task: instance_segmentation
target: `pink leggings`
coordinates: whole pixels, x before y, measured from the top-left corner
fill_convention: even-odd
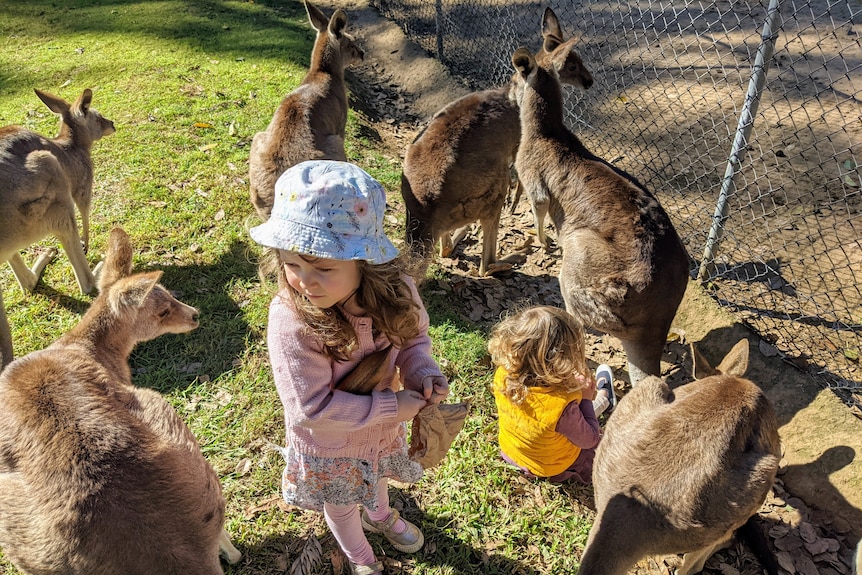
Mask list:
[[[335,505],[328,503],[324,503],[324,515],[326,522],[340,546],[342,550],[350,561],[358,565],[369,565],[377,561],[373,551],[362,529],[359,507],[355,504],[345,505]],[[388,495],[388,480],[384,478],[378,482],[376,498],[377,510],[373,511],[366,507],[366,513],[371,520],[376,521],[387,520],[391,512]]]

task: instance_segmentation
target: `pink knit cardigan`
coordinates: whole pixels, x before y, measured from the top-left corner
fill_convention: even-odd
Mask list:
[[[429,319],[412,279],[405,277],[415,300],[420,306],[420,335],[389,354],[391,377],[386,378],[370,395],[358,395],[333,389],[334,385],[357,365],[362,358],[389,345],[388,339],[382,335],[373,340],[371,318],[343,314],[355,329],[358,339],[358,346],[349,361],[340,362],[332,360],[323,353],[321,342],[304,332],[305,324],[298,316],[289,298],[276,295],[270,306],[268,332],[269,355],[276,387],[284,408],[287,444],[302,453],[320,457],[346,457],[377,461],[380,449],[392,444],[405,423],[396,421],[397,405],[395,393],[403,383],[404,388],[421,390],[421,380],[428,375],[441,375],[439,367],[431,355],[431,341],[428,333]]]

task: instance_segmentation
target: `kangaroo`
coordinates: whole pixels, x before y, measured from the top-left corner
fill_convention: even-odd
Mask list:
[[[89,216],[91,204],[93,177],[91,149],[94,142],[115,131],[114,124],[90,107],[93,92],[86,88],[72,106],[63,99],[37,89],[35,94],[61,118],[59,135],[52,139],[18,126],[0,127],[0,263],[8,261],[23,291],[33,291],[45,267],[57,253],[53,249],[40,256],[31,269],[24,263],[19,251],[49,235],[54,235],[59,239],[72,264],[77,282],[82,293],[94,292],[96,282],[85,255],[89,245]],[[11,336],[0,293],[0,370],[13,359]],[[81,214],[83,242],[77,228],[75,205]]]
[[[562,64],[553,53],[549,68],[541,67],[526,48],[520,48],[512,55],[515,68],[511,95],[520,105],[521,137],[515,165],[525,190],[538,204],[546,201],[562,252],[559,281],[566,308],[584,324],[619,338],[627,355],[629,375],[633,385],[647,375],[660,376],[660,362],[669,329],[688,283],[689,257],[667,214],[653,195],[633,177],[591,153],[563,123],[563,104],[558,72]]]
[[[497,238],[500,216],[510,185],[510,166],[514,160],[520,139],[520,124],[518,107],[508,98],[509,85],[471,93],[450,103],[434,115],[429,123],[408,148],[403,167],[401,191],[407,210],[406,241],[425,258],[429,258],[438,242],[442,242],[441,256],[449,256],[456,242],[462,238],[469,224],[478,220],[482,228],[483,244],[478,275],[484,275],[510,266],[497,261]],[[542,21],[543,45],[535,57],[541,66],[554,55],[564,63],[560,73],[560,80],[585,90],[593,84],[593,78],[575,49],[575,38],[565,41],[559,21],[552,9],[546,8]],[[538,228],[539,240],[547,247],[544,229]],[[458,229],[453,237],[449,232]]]
[[[685,553],[678,575],[700,572],[705,561],[758,511],[773,484],[781,456],[777,418],[771,404],[757,385],[742,377],[748,363],[748,341],[743,339],[733,348],[714,371],[692,345],[696,377],[709,376],[672,390],[658,377],[648,377],[621,399],[608,421],[594,461],[593,478],[597,515],[585,548],[579,572],[583,575],[621,575],[646,555]]]
[[[0,375],[0,492],[0,544],[6,557],[25,573],[33,575],[151,575],[155,573],[222,575],[219,554],[220,546],[231,563],[241,558],[223,528],[225,504],[217,475],[202,454],[194,436],[165,399],[154,391],[133,386],[128,359],[134,345],[166,333],[185,333],[198,327],[198,310],[178,301],[159,283],[161,271],[131,275],[132,251],[127,233],[116,227],[111,233],[103,271],[99,278],[99,294],[79,323],[50,346],[15,360]]]
[[[346,33],[347,15],[342,9],[336,10],[330,19],[321,11],[306,0],[305,5],[311,25],[318,31],[311,56],[310,69],[298,87],[283,99],[266,130],[255,135],[252,142],[249,161],[250,198],[259,216],[265,220],[269,218],[274,200],[274,189],[277,178],[288,168],[305,160],[322,159],[346,161],[344,142],[348,108],[348,99],[344,76],[345,67],[363,61],[364,53],[356,44],[353,37]]]

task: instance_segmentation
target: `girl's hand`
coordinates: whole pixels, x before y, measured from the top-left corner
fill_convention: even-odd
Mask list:
[[[422,380],[423,397],[430,403],[439,404],[448,395],[449,391],[448,380],[442,375],[440,376],[425,376]]]
[[[408,421],[413,419],[421,409],[425,407],[428,403],[419,391],[405,389],[400,391],[396,392],[397,406],[397,417],[398,421]]]
[[[597,393],[597,383],[592,377],[586,377],[587,384],[582,390],[582,398],[586,400],[595,400]]]

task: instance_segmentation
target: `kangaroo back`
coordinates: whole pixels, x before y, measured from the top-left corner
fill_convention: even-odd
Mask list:
[[[342,9],[337,9],[329,19],[316,7],[306,0],[305,5],[310,22],[317,32],[309,70],[300,85],[283,99],[266,130],[255,135],[252,142],[249,159],[250,199],[258,214],[264,220],[268,219],[272,208],[275,182],[287,168],[306,160],[321,159],[345,161],[344,140],[348,108],[347,90],[344,79],[344,68],[362,61],[364,54],[351,35],[346,33],[347,15]]]
[[[685,553],[681,575],[700,571],[704,561],[759,509],[773,483],[781,456],[776,415],[764,394],[754,383],[737,375],[717,373],[671,391],[660,378],[648,377],[622,399],[611,416],[597,451],[593,474],[597,514],[584,554],[580,570],[586,575],[623,573],[645,555]],[[748,352],[746,339],[730,354]]]
[[[44,269],[57,252],[51,249],[36,260],[32,268],[28,268],[18,252],[52,234],[59,239],[72,264],[77,282],[82,293],[91,293],[95,288],[95,280],[85,256],[89,240],[89,215],[92,193],[93,171],[90,153],[92,144],[103,136],[114,132],[114,125],[91,107],[92,92],[87,88],[73,104],[51,94],[36,90],[37,96],[61,118],[58,137],[49,138],[18,126],[0,127],[0,263],[8,261],[21,288],[27,292],[34,289]],[[0,293],[0,370],[13,359],[11,336]],[[75,205],[80,210],[83,234],[79,235],[75,213]]]
[[[198,310],[176,300],[158,282],[161,272],[130,275],[132,253],[125,231],[113,230],[100,283],[100,293],[78,325],[44,350],[33,352],[11,363],[0,376],[0,401],[5,413],[0,420],[0,533],[0,545],[5,555],[25,573],[56,574],[112,574],[181,573],[216,575],[223,573],[217,556],[223,535],[224,503],[218,478],[203,456],[192,433],[168,403],[155,391],[133,387],[127,360],[135,344],[168,333],[182,333],[198,327]],[[232,546],[226,548],[236,560],[238,553]]]

